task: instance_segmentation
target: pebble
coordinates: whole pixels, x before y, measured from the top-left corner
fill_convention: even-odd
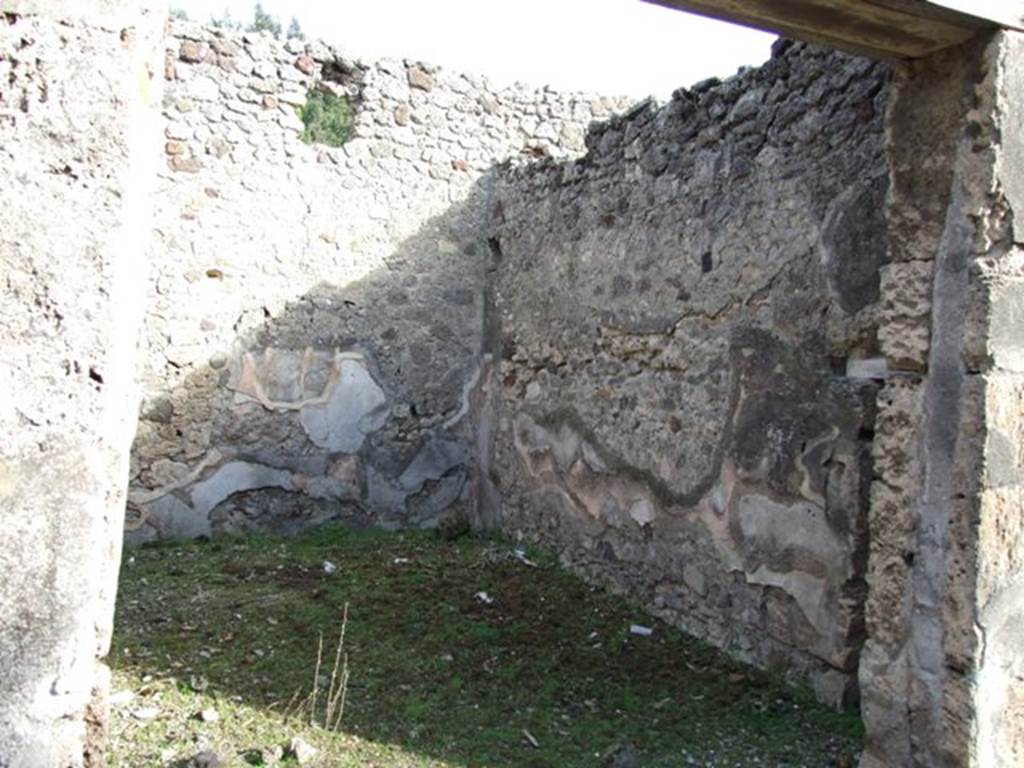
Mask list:
[[[219,768],[225,764],[223,759],[220,754],[213,750],[209,749],[203,749],[194,755],[186,764],[187,768]]]
[[[290,742],[286,754],[294,758],[300,766],[307,765],[316,755],[318,750],[300,737],[295,735]]]

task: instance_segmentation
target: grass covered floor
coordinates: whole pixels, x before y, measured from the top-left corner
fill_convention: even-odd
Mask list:
[[[467,538],[449,542],[429,534],[360,532],[329,526],[293,539],[257,538],[161,546],[128,552],[122,572],[111,664],[114,672],[110,766],[205,766],[220,758],[222,766],[296,764],[281,748],[298,736],[318,751],[309,766],[478,766],[482,768],[602,766],[853,766],[860,739],[859,717],[821,709],[808,694],[729,660],[703,644],[649,618],[619,598],[585,584],[534,552],[528,565],[505,542]],[[350,674],[339,731],[310,724],[309,703],[321,634],[324,648],[317,708],[320,721],[346,602],[348,617],[344,647]],[[651,637],[630,634],[632,623],[655,628]],[[326,574],[325,560],[338,568]]]

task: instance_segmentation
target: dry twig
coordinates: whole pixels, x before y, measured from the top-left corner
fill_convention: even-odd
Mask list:
[[[348,605],[346,602],[343,609],[342,623],[323,709],[323,728],[337,732],[340,728],[346,701],[349,676],[348,657],[344,647],[348,616]],[[320,670],[322,665],[323,639],[322,633],[319,637],[317,659],[314,677],[313,689],[309,698],[310,722],[313,726],[317,725],[317,696],[320,683]]]

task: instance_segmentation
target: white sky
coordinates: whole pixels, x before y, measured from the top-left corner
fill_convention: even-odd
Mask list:
[[[319,37],[336,44],[351,56],[417,59],[453,70],[484,74],[499,84],[518,80],[536,85],[548,84],[563,89],[580,89],[615,95],[667,97],[673,90],[711,76],[728,77],[740,66],[758,64],[767,59],[774,36],[633,0],[377,0],[346,2],[342,0],[263,0],[264,9],[280,19],[285,29],[292,15],[297,17],[307,37]],[[251,21],[253,0],[170,0],[171,7],[183,8],[193,20],[202,21],[227,9],[236,20]]]

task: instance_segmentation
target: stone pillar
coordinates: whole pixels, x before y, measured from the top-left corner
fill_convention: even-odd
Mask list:
[[[871,542],[867,612],[868,636],[859,671],[867,735],[862,768],[1024,765],[1024,343],[1024,225],[1014,224],[1015,212],[1024,215],[1024,36],[1000,33],[898,68],[888,115],[888,148],[891,178],[888,218],[891,263],[884,269],[879,337],[892,374],[880,396],[870,520]]]
[[[0,760],[1,768],[63,768],[102,764],[108,672],[101,662],[108,649],[119,561],[129,449],[135,424],[134,353],[144,291],[144,256],[150,229],[149,205],[158,147],[158,101],[163,72],[158,54],[166,16],[157,3],[125,0],[0,0],[0,271],[0,482]]]

